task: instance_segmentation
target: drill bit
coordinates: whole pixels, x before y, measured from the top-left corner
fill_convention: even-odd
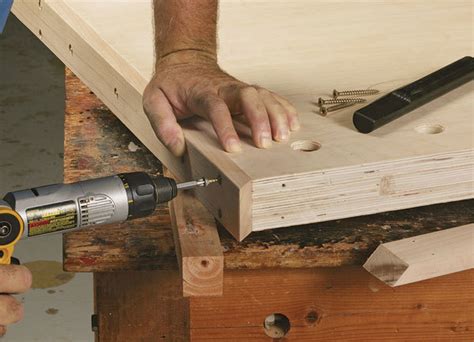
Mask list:
[[[196,180],[177,184],[178,191],[179,190],[186,190],[191,189],[197,187],[206,187],[213,183],[215,183],[219,181],[219,179],[212,179],[203,178]]]

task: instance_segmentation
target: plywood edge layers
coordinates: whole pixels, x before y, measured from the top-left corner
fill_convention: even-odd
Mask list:
[[[207,157],[194,146],[193,141],[200,141],[191,133],[186,135],[188,151],[186,159],[176,158],[158,141],[142,110],[142,91],[146,84],[146,80],[97,35],[94,30],[61,1],[42,2],[40,7],[36,1],[15,1],[13,8],[13,13],[66,65],[89,87],[155,156],[180,180],[190,179],[190,177],[210,177],[226,167],[231,167],[231,172],[222,175],[223,181],[218,188],[219,192],[208,190],[198,191],[197,196],[212,214],[239,240],[248,235],[251,231],[250,214],[251,199],[247,184],[251,181],[234,163],[215,154]]]
[[[261,180],[253,182],[253,206],[252,215],[254,232],[271,228],[325,221],[402,209],[423,205],[474,198],[474,150],[465,150],[456,152],[439,154],[336,169]]]
[[[199,151],[192,146],[188,146],[189,151],[186,163],[190,164],[189,168],[192,172],[191,177],[196,178],[206,175],[207,177],[219,179],[219,183],[205,188],[200,188],[195,191],[196,196],[205,206],[215,218],[219,220],[234,237],[240,241],[250,234],[252,230],[251,215],[252,202],[251,191],[252,180],[233,164],[229,163],[226,167],[227,172],[224,174]]]

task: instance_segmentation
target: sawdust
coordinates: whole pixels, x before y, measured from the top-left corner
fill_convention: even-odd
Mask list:
[[[74,273],[64,272],[62,268],[62,263],[56,261],[41,260],[37,261],[31,262],[24,264],[31,272],[33,276],[32,289],[43,289],[60,286],[67,283],[73,279],[75,275]]]
[[[128,146],[128,150],[132,152],[136,152],[136,151],[141,148],[137,145],[132,141],[131,141]]]

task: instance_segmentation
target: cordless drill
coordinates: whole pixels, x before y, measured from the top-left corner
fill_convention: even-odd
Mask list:
[[[154,177],[142,172],[134,172],[87,180],[69,184],[56,184],[7,193],[5,197],[0,202],[0,264],[11,264],[14,245],[23,237],[29,237],[112,223],[117,223],[136,218],[147,216],[154,212],[157,204],[168,202],[177,196],[178,191],[199,187],[205,187],[219,180],[202,178],[203,179],[177,184],[173,179],[161,176]]]

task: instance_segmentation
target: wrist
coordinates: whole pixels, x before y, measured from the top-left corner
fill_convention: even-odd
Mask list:
[[[204,49],[194,48],[188,48],[184,49],[181,49],[168,52],[156,58],[155,68],[166,66],[181,64],[208,64],[217,65],[217,56],[216,52]]]

